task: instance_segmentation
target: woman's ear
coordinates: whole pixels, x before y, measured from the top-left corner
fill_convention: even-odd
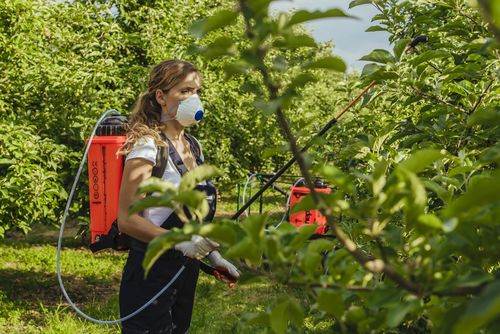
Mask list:
[[[155,96],[156,100],[160,106],[166,106],[166,95],[161,89],[157,89],[155,92]]]

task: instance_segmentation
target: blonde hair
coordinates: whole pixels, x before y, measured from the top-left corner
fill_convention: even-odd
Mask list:
[[[162,123],[160,122],[162,109],[156,98],[156,91],[159,89],[166,92],[176,85],[183,81],[190,73],[195,72],[200,75],[198,69],[192,64],[186,61],[175,59],[165,60],[155,66],[151,71],[149,77],[147,90],[141,95],[136,102],[129,118],[129,122],[127,128],[127,138],[120,152],[122,154],[127,154],[139,139],[148,136],[152,137],[158,147],[167,145],[161,140],[160,134]]]

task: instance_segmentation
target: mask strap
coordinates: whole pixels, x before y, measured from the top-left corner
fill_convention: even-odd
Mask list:
[[[173,120],[176,120],[176,117],[173,117],[168,114],[173,114],[173,110],[179,106],[180,102],[179,102],[176,107],[172,107],[168,112],[164,114],[162,112],[160,120],[162,123],[165,122]]]

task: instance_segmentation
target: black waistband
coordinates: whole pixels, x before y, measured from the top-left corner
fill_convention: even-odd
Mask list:
[[[176,227],[183,228],[183,223],[175,213],[171,213],[169,216],[160,226],[161,227],[168,230],[174,228],[172,227]],[[130,249],[141,252],[146,252],[148,244],[134,238],[130,237]],[[183,256],[182,252],[175,250],[173,248],[162,254],[161,258],[179,258]]]
[[[180,251],[170,248],[165,252],[161,255],[159,259],[179,259],[184,257],[183,253]],[[147,248],[147,244],[134,239],[133,241],[137,241],[135,242],[131,242],[130,251],[137,252],[144,254],[146,252]]]

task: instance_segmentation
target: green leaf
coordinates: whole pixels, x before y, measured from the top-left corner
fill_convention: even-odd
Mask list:
[[[366,64],[363,68],[361,75],[361,77],[365,77],[370,75],[376,72],[383,67],[379,66],[381,65],[371,63],[373,64]]]
[[[201,222],[206,216],[209,212],[209,207],[208,203],[206,199],[206,194],[203,192],[195,190],[187,190],[180,193],[173,197],[173,200],[177,203],[182,204],[188,208],[191,214],[195,216],[197,221]],[[184,216],[184,210],[176,210],[176,212],[180,217]]]
[[[452,169],[448,171],[447,176],[452,177],[456,175],[468,173],[476,170],[481,167],[477,165],[472,165],[474,166],[459,166]]]
[[[396,61],[400,61],[405,48],[411,40],[409,39],[400,39],[402,40],[398,40],[395,44],[393,50],[395,57]]]
[[[200,166],[199,166],[192,170],[187,172],[183,177],[179,186],[179,192],[182,192],[188,190],[194,189],[199,182],[222,175],[222,173],[219,169],[215,167],[210,165],[205,164]]]
[[[302,267],[306,274],[313,276],[320,275],[324,270],[322,265],[323,253],[330,251],[334,249],[334,244],[331,240],[323,239],[318,239],[309,242],[304,256],[301,261]]]
[[[432,214],[422,214],[417,219],[419,223],[425,226],[435,229],[442,230],[442,225],[443,225],[441,221],[436,215]]]
[[[139,200],[135,202],[130,206],[128,210],[128,214],[131,215],[142,211],[148,208],[153,207],[175,207],[175,205],[172,201],[174,197],[171,195],[164,196],[149,196]]]
[[[259,110],[260,110],[266,115],[272,115],[282,106],[283,100],[280,98],[277,99],[269,101],[258,100],[254,102],[253,103],[254,107]]]
[[[289,249],[295,250],[301,248],[305,242],[306,241],[314,234],[318,226],[314,224],[307,224],[300,226],[297,232],[297,233],[292,240],[288,245]]]
[[[265,243],[264,245],[265,253],[270,262],[280,262],[284,260],[283,251],[284,247],[280,244],[279,240],[273,236],[274,237],[269,237],[264,239]]]
[[[214,223],[205,224],[200,227],[199,235],[205,236],[216,241],[224,242],[225,243],[231,245],[235,244],[238,241],[237,236],[238,234],[235,228],[235,223],[219,222]]]
[[[432,149],[424,149],[415,152],[407,159],[401,163],[400,163],[398,167],[403,168],[416,174],[424,170],[427,166],[443,157],[443,155],[440,151]]]
[[[321,11],[317,10],[313,12],[302,10],[296,11],[292,16],[286,26],[289,27],[296,24],[308,21],[325,18],[342,17],[347,17],[352,18],[352,16],[345,14],[342,10],[337,8],[333,8],[325,11]]]
[[[220,10],[211,16],[197,21],[193,23],[189,29],[189,31],[192,35],[196,37],[201,38],[209,32],[232,24],[235,22],[239,14],[237,11],[229,10]]]
[[[262,95],[261,85],[260,87],[258,84],[246,81],[240,86],[240,90],[243,92],[248,93],[252,93],[257,96]]]
[[[311,82],[316,82],[317,78],[314,76],[310,74],[306,73],[302,73],[293,78],[291,82],[288,87],[289,90],[295,90],[295,89],[304,87],[307,84]]]
[[[190,235],[184,233],[182,230],[175,228],[153,239],[148,245],[143,262],[143,266],[145,273],[146,277],[149,271],[161,255],[178,243],[190,239]]]
[[[297,299],[293,298],[289,298],[288,313],[290,317],[290,322],[294,324],[298,327],[300,328],[302,326],[304,319],[304,312],[301,306],[297,300]]]
[[[482,152],[480,157],[482,162],[491,162],[496,161],[494,162],[500,163],[500,142],[486,149]]]
[[[273,307],[270,313],[270,318],[269,318],[271,327],[275,333],[280,334],[284,334],[288,327],[288,321],[292,321],[295,325],[299,326],[302,324],[304,316],[303,310],[296,300],[292,298],[286,298],[286,299],[273,306]]]
[[[256,15],[263,13],[267,13],[269,6],[272,1],[273,0],[251,0],[246,2],[248,2],[248,5]]]
[[[454,334],[468,334],[475,333],[479,329],[500,316],[500,280],[496,280],[485,287],[479,295],[469,302],[463,315],[457,321],[453,331]]]
[[[243,259],[247,259],[257,264],[261,261],[261,252],[258,246],[254,242],[251,237],[247,236],[239,242],[228,249],[225,254],[228,258]]]
[[[336,186],[340,188],[344,191],[348,193],[352,193],[355,188],[353,182],[353,178],[349,175],[345,173],[337,167],[332,165],[328,165],[319,165],[315,170],[318,174],[327,180],[332,186]]]
[[[479,109],[468,118],[467,123],[470,126],[479,125],[498,126],[500,123],[500,107],[491,105],[484,107]]]
[[[242,225],[243,228],[252,239],[254,243],[259,244],[261,239],[264,235],[264,228],[268,217],[266,213],[261,215],[253,215],[246,218]]]
[[[388,308],[386,324],[391,328],[396,328],[404,319],[406,315],[414,309],[418,305],[418,301],[413,301],[409,302],[403,302],[395,304]]]
[[[430,50],[421,54],[413,59],[412,62],[413,66],[415,67],[424,62],[430,61],[430,60],[449,57],[451,56],[449,52],[441,50]]]
[[[346,68],[346,64],[344,62],[341,58],[337,57],[329,56],[331,57],[324,57],[306,64],[302,67],[305,69],[325,69],[337,71],[341,72],[345,72]]]
[[[137,192],[138,194],[151,193],[157,192],[162,193],[168,192],[169,194],[173,194],[177,192],[177,187],[170,182],[161,179],[156,177],[151,177],[142,182],[139,187]]]
[[[191,45],[188,50],[190,53],[199,54],[208,59],[215,59],[227,55],[234,55],[237,50],[233,40],[228,37],[220,37],[211,43],[206,47],[200,47]]]
[[[332,250],[334,249],[335,244],[332,240],[324,239],[318,239],[312,241],[308,244],[308,248],[307,251],[309,252],[319,253]]]
[[[368,78],[371,80],[376,80],[380,81],[387,80],[392,80],[397,79],[400,77],[399,76],[396,72],[392,71],[387,71],[384,66],[373,63],[364,66],[361,74],[361,78]]]
[[[408,195],[406,199],[406,203],[405,210],[407,214],[407,225],[410,229],[413,227],[415,222],[420,215],[423,214],[424,209],[427,202],[427,197],[425,189],[422,183],[417,175],[406,169],[398,167],[396,173],[403,177],[407,185]]]
[[[426,180],[423,183],[426,188],[434,192],[441,199],[446,203],[447,202],[451,199],[452,195],[452,193],[434,181]]]
[[[249,71],[250,67],[248,63],[244,61],[240,60],[234,62],[223,65],[227,78],[240,74],[245,74]]]
[[[298,213],[298,212],[311,210],[317,208],[317,206],[313,198],[310,194],[308,194],[300,199],[300,201],[293,206],[290,210],[290,214]]]
[[[474,208],[482,207],[494,203],[498,203],[500,200],[500,192],[497,190],[500,189],[500,173],[498,172],[492,176],[485,176],[483,175],[472,178],[470,182],[467,192],[457,199],[452,202],[444,211],[445,216],[448,217],[458,216],[459,217],[468,213],[472,213]]]
[[[387,29],[379,25],[373,25],[375,26],[371,26],[364,31],[367,32],[374,32],[383,31],[387,31]]]
[[[370,3],[375,2],[377,1],[369,0],[354,0],[349,3],[349,9],[353,8],[357,6],[368,4],[372,4]]]
[[[374,172],[373,171],[372,191],[375,196],[379,195],[383,189],[386,183],[386,179],[385,175],[389,166],[389,165],[388,161],[384,160],[382,160],[376,164]]]
[[[360,58],[359,60],[369,61],[373,61],[373,62],[386,64],[395,62],[395,60],[393,56],[389,51],[381,49],[378,49],[374,50],[369,54]]]
[[[272,68],[277,71],[281,72],[285,72],[288,68],[288,62],[284,56],[280,55],[278,55],[273,59],[273,63]]]
[[[285,38],[281,38],[277,39],[273,42],[273,46],[280,48],[295,49],[303,47],[317,47],[317,43],[311,36],[307,35],[294,35],[290,36],[286,36]]]
[[[471,268],[469,272],[465,273],[465,275],[458,277],[453,283],[453,287],[476,287],[488,282],[494,280],[494,275],[475,269]]]
[[[491,7],[490,10],[493,22],[496,26],[498,29],[500,26],[500,4],[499,2],[494,0],[490,0],[489,2]]]
[[[396,303],[400,303],[404,293],[401,289],[394,287],[381,287],[377,289],[370,292],[367,299],[366,306],[374,310],[380,310],[381,308],[385,308]]]
[[[339,320],[345,310],[345,304],[340,291],[330,290],[319,290],[317,300],[318,308],[321,310],[333,315]]]

